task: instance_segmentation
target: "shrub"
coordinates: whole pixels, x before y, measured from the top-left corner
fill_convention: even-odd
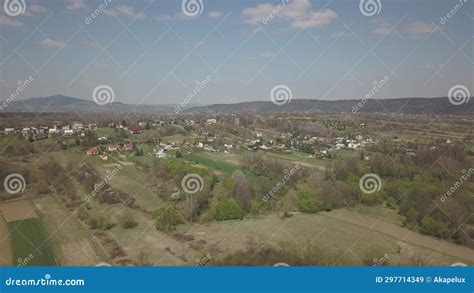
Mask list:
[[[176,225],[180,224],[184,222],[182,216],[178,212],[174,205],[169,203],[154,212],[154,216],[156,220],[156,229],[162,231],[166,232],[175,230]]]
[[[120,224],[124,229],[128,229],[136,227],[138,224],[133,217],[129,214],[125,214],[120,220]]]
[[[314,197],[307,191],[300,191],[298,194],[298,208],[300,212],[307,213],[315,213],[319,211],[317,204]]]
[[[214,220],[222,221],[236,219],[243,219],[245,212],[241,205],[233,198],[225,198],[227,199],[216,200],[212,202],[212,212]]]

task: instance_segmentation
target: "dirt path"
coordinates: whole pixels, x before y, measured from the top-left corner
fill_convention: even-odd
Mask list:
[[[349,223],[367,228],[379,232],[383,233],[406,242],[428,248],[441,253],[450,255],[473,262],[474,262],[474,250],[468,248],[463,246],[417,233],[406,228],[381,220],[343,209],[340,209],[320,214],[325,215]]]

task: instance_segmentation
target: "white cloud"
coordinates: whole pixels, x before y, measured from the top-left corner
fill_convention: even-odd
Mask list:
[[[70,47],[66,42],[58,41],[48,38],[46,38],[40,41],[40,43],[41,47],[46,48],[61,48]]]
[[[331,35],[332,38],[336,38],[336,39],[345,37],[349,37],[353,35],[351,32],[344,31],[340,31],[340,32],[335,33]]]
[[[167,21],[186,20],[194,20],[199,18],[200,16],[200,14],[195,15],[191,16],[185,15],[185,14],[181,12],[174,15],[161,15],[157,17],[157,20],[160,21]]]
[[[268,3],[260,4],[254,7],[243,9],[242,14],[244,17],[244,23],[255,25],[261,23],[265,20],[270,21],[275,18],[283,20],[290,21],[292,28],[303,28],[322,27],[327,25],[333,21],[337,16],[336,12],[330,9],[325,9],[317,11],[312,11],[311,3],[307,0],[293,0],[285,4],[279,4],[275,5]]]
[[[277,56],[277,54],[273,52],[263,52],[265,53],[261,53],[260,52],[259,57],[268,59],[269,58],[273,58]]]
[[[66,9],[70,10],[74,10],[87,9],[87,5],[85,4],[85,0],[68,0],[66,3]]]
[[[439,27],[433,23],[431,22],[425,22],[419,21],[417,22],[413,22],[406,26],[406,31],[411,34],[415,36],[432,33],[438,31],[439,31]]]
[[[371,33],[384,36],[391,35],[395,33],[395,31],[393,28],[385,19],[381,18],[377,18],[375,19],[370,21],[370,23],[375,24],[377,27],[371,31]]]
[[[214,18],[218,18],[222,16],[223,15],[221,11],[210,11],[209,13],[209,17]]]
[[[5,15],[0,15],[0,24],[12,27],[20,27],[24,25],[24,23],[10,17],[4,16]]]
[[[34,3],[26,6],[26,9],[27,15],[31,15],[31,13],[44,13],[48,11],[49,10],[45,7],[41,5]]]
[[[131,6],[123,4],[119,5],[118,5],[114,8],[108,9],[104,11],[104,14],[110,16],[126,16],[130,18],[135,18],[141,20],[145,18],[145,15],[141,12],[135,12],[135,8]]]

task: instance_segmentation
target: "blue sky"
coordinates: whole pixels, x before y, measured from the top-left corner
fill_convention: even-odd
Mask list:
[[[375,15],[367,16],[361,13],[359,0],[337,0],[327,1],[291,0],[284,4],[280,1],[214,0],[201,0],[202,13],[190,17],[183,14],[182,1],[165,0],[145,1],[25,1],[25,10],[21,15],[9,16],[4,9],[0,12],[0,80],[1,101],[14,93],[18,81],[32,76],[34,80],[18,97],[24,98],[62,94],[91,100],[93,90],[99,85],[108,85],[114,90],[115,101],[137,104],[178,104],[194,90],[197,81],[205,80],[209,76],[211,81],[193,98],[192,103],[229,103],[243,101],[268,100],[272,87],[282,84],[290,88],[294,98],[329,99],[362,99],[372,90],[374,82],[388,77],[389,82],[376,94],[376,98],[417,97],[433,97],[446,96],[453,85],[462,84],[474,92],[473,39],[474,1],[420,0],[373,0],[379,9]],[[462,1],[447,21],[440,20]],[[99,9],[95,18],[85,19]],[[102,2],[108,4],[105,9],[98,8]]]

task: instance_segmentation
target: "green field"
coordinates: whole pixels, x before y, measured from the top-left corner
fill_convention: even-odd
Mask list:
[[[52,247],[51,248],[46,230],[39,218],[33,218],[24,220],[12,222],[8,224],[11,232],[11,240],[13,252],[13,257],[14,263],[20,259],[24,260],[29,258],[28,262],[24,265],[31,266],[53,266],[57,265],[55,259]],[[32,257],[28,257],[31,253]]]

